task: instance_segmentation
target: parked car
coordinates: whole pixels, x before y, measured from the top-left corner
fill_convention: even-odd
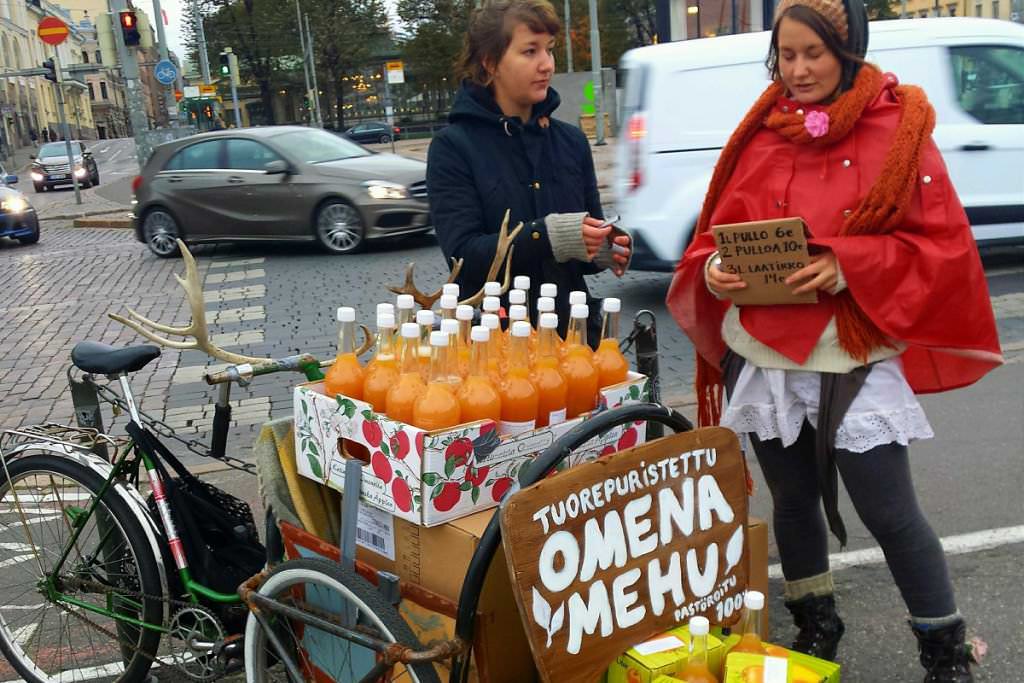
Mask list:
[[[771,33],[765,32],[655,45],[626,52],[620,64],[625,74],[622,120],[626,122],[616,150],[616,207],[622,218],[620,224],[634,233],[635,247],[631,268],[649,270],[671,270],[690,241],[716,161],[725,142],[757,96],[769,83],[764,63]],[[936,111],[937,123],[934,134],[979,244],[1024,241],[1024,26],[1010,22],[969,18],[935,18],[871,22],[867,60],[897,75],[902,82],[923,86]]]
[[[389,154],[378,154],[324,130],[293,126],[275,126],[215,131],[177,140],[157,147],[132,186],[135,197],[133,213],[137,240],[145,243],[155,255],[166,257],[176,255],[178,237],[187,243],[252,240],[317,240],[329,253],[350,253],[360,250],[370,240],[431,231],[423,162]]]
[[[30,172],[34,187],[37,193],[56,186],[73,184],[72,167],[68,159],[66,141],[47,143],[41,146],[37,154],[31,157],[33,161]],[[81,141],[74,140],[70,142],[74,159],[74,175],[82,187],[87,188],[99,184],[100,180],[98,168],[92,154]]]
[[[14,175],[9,175],[4,171],[2,177],[3,183],[0,187],[0,238],[9,237],[17,240],[23,244],[30,244],[38,242],[40,235],[39,221],[35,210],[24,194],[11,186],[18,183],[18,177]]]
[[[364,122],[350,128],[344,132],[345,137],[361,144],[390,143],[392,139],[397,140],[401,139],[401,129],[397,126],[391,126],[384,122]]]

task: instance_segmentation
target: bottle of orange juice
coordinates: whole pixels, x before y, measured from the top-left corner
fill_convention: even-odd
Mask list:
[[[765,602],[765,595],[758,591],[748,590],[744,597],[744,603],[745,613],[742,626],[742,635],[740,639],[726,654],[730,652],[741,652],[761,654],[768,654],[761,637],[762,626],[762,612]]]
[[[460,424],[460,406],[452,385],[448,380],[448,361],[449,333],[438,330],[430,333],[431,358],[430,367],[430,378],[424,391],[415,402],[413,410],[413,424],[421,429],[434,430],[452,427]]]
[[[484,291],[485,297],[500,297],[502,293],[503,287],[502,283],[495,281],[489,281],[484,283]]]
[[[455,319],[455,315],[458,304],[458,299],[456,295],[443,294],[440,298],[441,319]]]
[[[499,389],[501,400],[501,419],[499,433],[515,435],[535,428],[539,402],[538,392],[530,378],[530,371],[528,361],[528,346],[531,329],[528,322],[520,320],[513,323],[511,328],[512,336],[509,342],[507,367],[504,376],[504,381]]]
[[[543,315],[547,313],[555,313],[555,302],[553,298],[547,297],[541,297],[537,299],[536,307],[537,309],[537,333],[531,337],[531,354],[534,358],[537,354],[540,326],[540,321]],[[555,346],[555,353],[557,357],[561,358],[561,339],[557,334],[556,329]]]
[[[414,318],[415,300],[413,296],[408,294],[401,294],[396,297],[396,323],[400,334],[402,324],[410,322],[414,322]]]
[[[461,383],[462,379],[462,375],[459,370],[458,353],[459,320],[453,319],[441,319],[440,330],[448,337],[448,346],[445,352],[446,359],[445,363],[444,372],[447,382],[452,385],[453,390],[457,391],[458,387]]]
[[[567,420],[594,409],[596,405],[599,377],[598,371],[593,364],[593,353],[588,344],[587,335],[587,322],[589,315],[589,307],[583,303],[571,306],[571,320],[564,345],[565,353],[562,363],[562,372],[568,384],[567,407]]]
[[[459,305],[456,310],[456,318],[459,324],[459,329],[456,348],[456,355],[459,365],[460,375],[465,376],[468,374],[471,357],[471,331],[475,314],[473,307],[469,305]]]
[[[528,314],[528,310],[526,306],[522,304],[510,304],[508,311],[509,323],[506,332],[506,338],[505,342],[506,346],[510,345],[510,341],[512,336],[512,330],[514,323],[518,321],[525,322],[529,325]],[[520,290],[513,290],[510,294],[517,292],[522,293]],[[529,346],[529,337],[527,341],[527,346]],[[532,335],[532,327],[531,329],[531,337]]]
[[[539,395],[536,427],[542,427],[565,422],[568,385],[559,368],[560,364],[557,351],[558,339],[557,335],[558,317],[553,313],[544,313],[539,317],[540,328],[537,351],[534,358],[532,379]]]
[[[442,286],[442,295],[448,295],[455,296],[457,300],[460,295],[460,288],[459,284],[455,283],[447,283]]]
[[[489,337],[487,359],[488,374],[492,382],[496,387],[501,385],[502,379],[504,347],[503,345],[504,336],[501,330],[499,317],[494,314],[486,313],[481,316],[481,325],[489,330]]]
[[[436,318],[435,313],[427,308],[416,311],[415,317],[416,323],[419,328],[419,347],[418,358],[421,375],[426,383],[429,376],[429,370],[431,354],[430,337]]]
[[[337,319],[340,324],[338,350],[335,361],[325,374],[324,385],[325,392],[330,396],[341,395],[355,399],[362,399],[363,393],[364,371],[355,353],[356,347],[355,328],[355,310],[351,307],[339,307],[337,311]]]
[[[558,290],[557,284],[551,283],[544,283],[540,285],[539,296],[547,298],[556,299]]]
[[[408,424],[413,424],[415,402],[425,390],[425,383],[420,373],[418,357],[419,351],[419,326],[413,322],[402,324],[400,332],[403,342],[402,347],[403,351],[399,377],[386,394],[387,415],[393,419]]]
[[[381,414],[387,414],[386,398],[388,392],[398,379],[400,373],[398,359],[395,353],[394,333],[395,321],[393,313],[378,313],[377,322],[378,331],[375,356],[366,367],[363,388],[363,400],[370,404],[375,412]]]
[[[509,306],[520,305],[527,306],[528,297],[526,291],[519,289],[513,289],[509,291],[508,296]]]
[[[495,296],[484,296],[481,307],[483,312],[500,316],[501,308],[501,302],[499,297]]]
[[[524,275],[516,275],[513,279],[512,285],[513,289],[523,291],[528,298],[531,285],[531,277]]]
[[[619,318],[621,307],[621,301],[617,298],[605,298],[603,305],[603,314],[602,337],[597,350],[594,355],[594,363],[599,373],[599,387],[603,388],[626,381],[629,369],[629,363],[619,349]]]
[[[490,379],[487,360],[491,330],[483,326],[474,326],[471,331],[471,358],[468,373],[457,394],[459,401],[462,421],[466,423],[489,418],[499,425],[501,418],[501,400],[499,392]]]
[[[683,681],[690,683],[718,683],[718,679],[710,670],[708,665],[707,642],[710,627],[708,618],[698,616],[692,618],[689,623],[690,643],[689,657],[685,667],[676,675]]]

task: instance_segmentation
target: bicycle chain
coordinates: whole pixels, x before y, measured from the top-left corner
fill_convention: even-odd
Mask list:
[[[146,413],[142,409],[137,407],[137,411],[143,423],[158,435],[177,441],[193,453],[205,458],[215,459],[222,462],[230,468],[251,475],[256,476],[255,464],[226,454],[219,458],[214,458],[210,454],[208,447],[202,442],[196,439],[186,439],[178,435],[171,426],[165,422]],[[124,411],[128,410],[127,402],[118,394],[107,386],[96,382],[92,375],[86,374],[83,379],[94,387],[100,397],[117,408]]]

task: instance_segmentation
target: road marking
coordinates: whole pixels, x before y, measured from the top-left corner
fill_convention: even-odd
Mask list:
[[[224,333],[211,335],[211,340],[212,344],[221,348],[251,344],[260,343],[264,342],[264,332],[261,330],[249,330],[235,333]]]
[[[211,269],[217,268],[238,267],[263,264],[265,261],[265,257],[258,257],[256,258],[244,259],[224,260],[220,261],[216,260],[210,262],[209,267]]]
[[[20,645],[27,643],[38,626],[38,623],[32,623],[25,626],[19,627],[13,631],[12,635],[15,642]]]
[[[61,518],[62,514],[53,514],[40,517],[37,517],[30,519],[23,523],[19,521],[16,526],[9,526],[4,524],[0,524],[0,533],[14,530],[22,528],[24,526],[37,524]],[[27,514],[33,514],[29,511],[26,511]]]
[[[0,611],[28,611],[40,609],[46,607],[49,603],[40,603],[33,605],[6,605],[0,606]]]
[[[224,324],[255,321],[261,321],[266,319],[265,307],[257,305],[243,308],[236,308],[220,310],[210,310],[206,311],[206,318],[209,324]]]
[[[0,542],[0,549],[15,552],[32,552],[34,548],[30,545],[22,543],[4,542]]]
[[[232,364],[225,363],[202,366],[194,366],[178,367],[175,371],[173,378],[172,383],[176,385],[201,382],[205,373],[213,374],[227,369]]]
[[[201,432],[209,430],[212,426],[215,408],[211,403],[199,406],[190,406],[168,409],[165,413],[164,421],[171,427],[177,430],[182,429],[195,429]],[[238,425],[261,424],[270,418],[271,404],[269,397],[255,397],[231,402],[232,410],[232,424]]]
[[[261,284],[259,285],[249,285],[241,287],[229,288],[217,290],[204,291],[204,301],[207,303],[217,303],[250,299],[265,298],[266,294],[266,286]]]
[[[262,278],[265,276],[265,271],[261,268],[255,268],[255,269],[222,273],[211,273],[207,274],[204,284],[217,284]]]
[[[955,555],[972,553],[997,547],[1024,542],[1024,525],[986,530],[951,536],[940,539],[946,555]],[[832,571],[838,571],[846,568],[884,563],[885,559],[880,547],[873,547],[861,550],[829,554],[829,563]],[[768,573],[770,579],[783,579],[781,564],[769,565]]]
[[[59,494],[61,495],[51,493],[41,494],[29,494],[19,493],[16,498],[23,503],[28,502],[36,503],[73,500],[79,501],[84,500],[91,500],[92,496],[91,493],[80,492],[76,493]]]
[[[119,155],[124,151],[123,148],[120,148],[112,154],[109,159],[106,160],[107,163],[113,162],[117,157]]]
[[[120,662],[114,662],[107,664],[64,671],[50,679],[60,683],[70,683],[77,681],[116,676],[124,671],[124,664]],[[190,661],[195,657],[190,653],[185,652],[183,656],[173,654],[156,657],[156,661],[162,664],[177,664]],[[24,683],[23,679],[10,679],[2,683]]]
[[[15,565],[33,559],[35,555],[29,554],[12,557],[6,560],[0,561],[0,569]]]

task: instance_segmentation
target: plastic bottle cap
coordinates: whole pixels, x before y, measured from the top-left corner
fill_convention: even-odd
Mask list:
[[[351,307],[339,307],[337,310],[337,318],[338,322],[355,322],[355,309]]]
[[[472,327],[471,332],[471,340],[476,343],[485,343],[489,341],[490,337],[490,330],[486,327],[482,325]]]
[[[700,616],[692,617],[689,623],[689,629],[691,636],[705,636],[709,634],[710,626],[709,621],[707,618]]]
[[[543,283],[540,288],[540,296],[543,297],[557,298],[557,294],[558,288],[556,284],[552,283]]]
[[[393,315],[395,311],[394,305],[390,303],[378,303],[376,307],[376,311],[377,315],[384,313],[390,313]]]
[[[459,330],[459,322],[454,319],[442,319],[440,325],[440,330],[445,333],[450,335],[453,334],[457,334]]]
[[[458,299],[457,295],[449,295],[445,294],[440,297],[440,307],[443,309],[455,309],[458,305]]]
[[[580,291],[571,291],[569,294],[569,301],[570,305],[585,304],[587,303],[587,297],[586,292]]]
[[[448,346],[449,335],[442,331],[436,330],[431,332],[430,337],[430,345],[433,347],[444,347]]]
[[[526,292],[520,289],[515,289],[509,292],[509,303],[512,305],[525,305],[527,299]]]
[[[617,313],[621,311],[621,300],[617,298],[606,298],[603,302],[603,308],[605,312],[613,313]]]
[[[500,319],[497,315],[488,313],[481,315],[481,324],[490,330],[499,329],[500,327]]]
[[[758,591],[752,590],[748,590],[745,595],[744,600],[744,604],[747,609],[760,610],[764,608],[765,600],[764,594]]]
[[[589,306],[585,304],[574,304],[571,308],[571,318],[581,319],[579,318],[585,319],[589,318]]]
[[[540,317],[540,327],[548,329],[556,329],[558,326],[558,318],[557,314],[548,312],[550,313],[542,313]]]
[[[502,292],[502,284],[498,282],[490,281],[485,283],[484,288],[484,292],[485,296],[500,296]]]
[[[401,325],[401,337],[408,339],[417,339],[419,336],[419,327],[416,323],[408,322]]]
[[[483,303],[482,307],[484,311],[491,312],[495,312],[499,310],[501,306],[500,299],[496,296],[487,296],[483,299]]]
[[[422,309],[418,311],[417,310],[415,318],[417,324],[428,326],[432,326],[435,319],[435,315],[433,311],[424,309]]]
[[[555,312],[555,302],[554,298],[548,297],[542,297],[537,300],[537,309],[540,313]]]
[[[405,310],[414,308],[415,304],[415,300],[413,296],[408,294],[401,294],[396,297],[396,304],[399,309]]]
[[[518,338],[529,337],[531,333],[531,327],[528,322],[522,320],[513,322],[512,327],[512,336]]]
[[[377,317],[377,328],[386,328],[393,329],[396,323],[394,314],[389,312],[380,312]]]
[[[457,297],[460,295],[460,286],[456,283],[445,283],[442,288],[442,295],[451,295]]]
[[[526,306],[522,305],[514,305],[509,307],[509,316],[512,321],[525,321],[528,316],[528,310]]]
[[[523,290],[525,291],[530,289],[531,283],[531,278],[528,276],[520,275],[514,277],[513,282],[513,287],[516,289]]]
[[[469,305],[458,305],[456,309],[456,319],[460,321],[469,321],[473,320],[474,314],[474,308]]]

